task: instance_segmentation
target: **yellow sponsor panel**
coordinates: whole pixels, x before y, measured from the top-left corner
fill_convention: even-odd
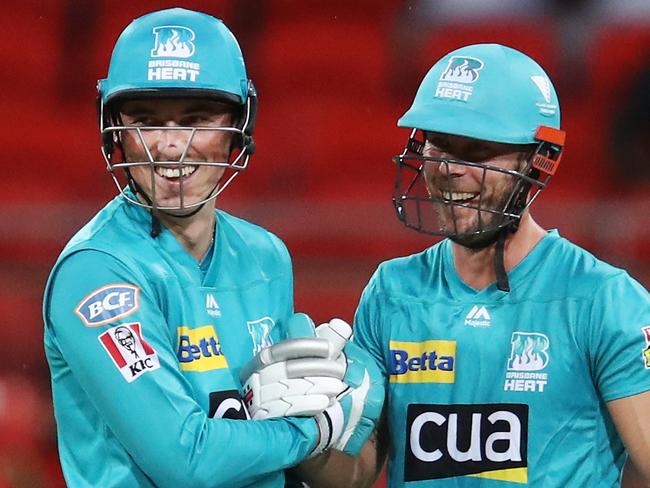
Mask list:
[[[390,372],[390,382],[399,383],[455,383],[456,351],[456,341],[438,340],[419,342],[390,341],[389,345],[391,357]]]
[[[177,355],[181,370],[202,372],[211,370],[227,368],[228,364],[225,356],[222,351],[215,329],[212,325],[208,325],[192,329],[185,326],[178,327],[178,350]]]
[[[515,468],[500,470],[490,471],[469,475],[468,476],[480,478],[520,483],[528,483],[527,469],[525,466],[520,468]]]

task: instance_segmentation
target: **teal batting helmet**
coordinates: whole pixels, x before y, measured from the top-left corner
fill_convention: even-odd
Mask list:
[[[489,141],[513,144],[533,144],[537,142],[536,133],[538,127],[543,126],[560,129],[560,109],[557,94],[547,74],[533,59],[514,49],[499,44],[479,44],[461,48],[448,54],[434,64],[421,83],[411,107],[398,121],[398,126],[469,137]]]
[[[114,47],[107,77],[98,81],[98,103],[103,152],[110,172],[118,188],[134,204],[163,211],[190,208],[200,209],[202,205],[216,197],[248,163],[250,156],[254,151],[253,132],[257,107],[257,94],[247,75],[242,53],[235,37],[221,20],[206,14],[179,8],[153,12],[136,19],[123,30]],[[197,98],[217,100],[231,106],[234,116],[233,126],[216,128],[178,127],[166,129],[193,131],[188,141],[188,147],[197,130],[219,130],[233,133],[233,146],[229,160],[221,162],[187,161],[182,157],[177,161],[156,161],[151,158],[143,161],[126,161],[121,146],[121,135],[128,130],[139,132],[148,128],[124,127],[119,116],[119,106],[123,101],[147,98]],[[129,168],[138,165],[150,165],[152,172],[157,165],[176,165],[180,167],[188,164],[222,166],[233,171],[199,202],[191,205],[169,208],[156,206],[155,196],[145,195],[130,175]],[[140,193],[142,199],[135,199],[123,192],[124,186],[117,177],[115,169],[124,169],[128,184],[135,193]]]

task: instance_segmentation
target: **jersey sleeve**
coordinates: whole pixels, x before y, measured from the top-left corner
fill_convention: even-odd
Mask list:
[[[637,394],[650,389],[650,296],[644,287],[624,273],[620,273],[608,279],[596,292],[592,300],[590,323],[589,351],[595,383],[604,402]]]
[[[379,270],[373,276],[364,290],[354,317],[354,336],[353,341],[368,352],[373,357],[383,376],[385,381],[387,381],[388,373],[383,355],[382,326],[380,308],[382,305],[381,295],[378,290]]]
[[[314,446],[318,434],[314,419],[289,418],[258,421],[209,418],[192,397],[191,387],[179,370],[175,342],[156,299],[156,291],[135,268],[102,251],[84,250],[67,257],[56,269],[46,293],[44,309],[48,342],[55,347],[111,432],[135,461],[157,486],[243,486],[262,475],[294,465],[303,460]]]

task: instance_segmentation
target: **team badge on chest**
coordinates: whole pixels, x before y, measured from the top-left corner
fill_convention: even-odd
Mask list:
[[[504,391],[531,392],[543,392],[548,380],[548,375],[545,371],[550,361],[550,341],[545,334],[530,332],[513,332],[511,339],[511,350],[508,362]]]

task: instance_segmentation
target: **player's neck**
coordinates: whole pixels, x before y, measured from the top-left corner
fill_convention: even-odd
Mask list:
[[[179,218],[164,214],[160,215],[160,220],[174,235],[188,253],[194,257],[197,261],[201,261],[210,247],[215,231],[215,214],[213,205],[208,203],[202,207],[200,211],[188,218]]]
[[[494,263],[495,245],[479,250],[469,249],[452,242],[454,265],[457,273],[464,283],[476,290],[482,290],[497,280]],[[521,262],[542,238],[546,235],[546,231],[535,222],[527,211],[521,219],[518,231],[507,237],[504,250],[504,262],[506,271],[510,271]]]

